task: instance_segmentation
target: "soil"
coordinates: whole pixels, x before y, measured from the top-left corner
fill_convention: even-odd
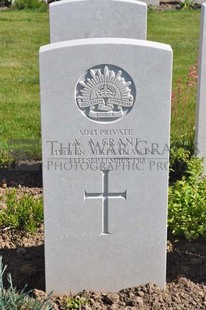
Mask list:
[[[114,293],[89,292],[85,291],[78,294],[80,296],[84,296],[89,300],[88,304],[80,309],[94,309],[99,310],[108,309],[113,310],[120,309],[124,309],[128,310],[133,309],[149,309],[153,310],[158,309],[206,309],[206,244],[205,239],[199,239],[193,242],[189,242],[183,238],[176,238],[168,232],[167,255],[167,283],[166,290],[160,290],[155,284],[151,283],[141,286],[124,289],[118,292]],[[20,231],[7,228],[0,230],[0,256],[2,256],[3,264],[7,265],[6,273],[11,273],[14,285],[21,290],[27,283],[27,290],[32,289],[36,298],[42,298],[45,296],[44,257],[44,229],[43,224],[34,235]],[[41,165],[37,163],[36,165],[30,164],[9,169],[0,169],[0,196],[4,196],[5,192],[10,188],[16,187],[19,194],[27,193],[36,196],[42,195],[42,180]],[[54,309],[66,309],[62,297],[52,297]],[[4,206],[1,200],[0,208]],[[5,285],[7,285],[6,276],[5,274]],[[67,295],[70,296],[70,291]]]

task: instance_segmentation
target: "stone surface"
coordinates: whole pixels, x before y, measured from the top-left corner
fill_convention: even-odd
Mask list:
[[[168,45],[129,39],[100,38],[60,42],[42,47],[40,53],[41,109],[42,120],[45,235],[46,287],[48,292],[52,291],[56,294],[63,294],[69,291],[76,292],[83,290],[116,291],[120,289],[152,281],[162,288],[165,286],[166,266],[167,195],[168,185],[168,151],[170,112],[172,51]]]
[[[66,40],[97,37],[117,37],[139,39],[146,39],[147,25],[147,7],[145,3],[133,0],[81,0],[66,0],[53,3],[50,6],[50,37],[51,43]]]
[[[201,20],[201,33],[200,38],[199,57],[199,61],[198,84],[198,93],[197,100],[196,121],[196,131],[195,135],[196,153],[199,157],[206,157],[206,101],[206,47],[206,3],[202,5]],[[204,161],[204,165],[206,169],[206,161]]]
[[[159,5],[160,1],[161,0],[140,0],[138,1],[143,2],[147,4],[148,5]]]
[[[195,0],[193,1],[200,4],[204,4],[205,2],[205,0]]]

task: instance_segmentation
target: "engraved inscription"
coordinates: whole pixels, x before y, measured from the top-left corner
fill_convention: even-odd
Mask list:
[[[102,170],[102,192],[100,193],[89,193],[85,191],[84,194],[85,201],[87,199],[102,199],[102,235],[106,235],[110,234],[109,231],[108,225],[109,219],[109,214],[108,216],[109,210],[109,198],[117,199],[119,198],[123,198],[125,201],[127,197],[127,190],[123,191],[125,192],[109,193],[108,186],[108,180],[109,170]]]
[[[81,112],[87,117],[92,120],[105,123],[117,120],[128,113],[132,108],[134,104],[135,96],[135,89],[134,84],[131,77],[122,69],[113,65],[99,65],[88,70],[79,80],[77,84],[76,91],[76,98],[77,104]]]

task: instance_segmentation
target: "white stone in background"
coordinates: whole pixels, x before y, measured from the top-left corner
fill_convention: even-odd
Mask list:
[[[194,0],[194,2],[196,2],[200,4],[202,4],[206,1],[204,0]]]
[[[98,37],[121,37],[139,39],[146,39],[147,25],[147,7],[145,3],[133,0],[66,0],[53,3],[50,6],[50,37],[51,43],[61,41],[76,39]]]
[[[145,3],[148,5],[159,5],[160,1],[161,0],[138,0]]]
[[[129,39],[100,38],[60,42],[42,47],[40,51],[41,110],[42,123],[45,230],[45,249],[46,283],[47,292],[53,291],[54,295],[65,294],[71,291],[75,293],[82,290],[117,291],[124,288],[152,282],[164,289],[166,280],[166,251],[168,176],[168,151],[170,120],[171,79],[172,65],[172,52],[170,46],[152,42]]]
[[[195,135],[196,155],[197,155],[202,158],[202,157],[206,158],[206,3],[202,5],[201,18],[201,33],[200,38],[199,57],[199,61],[198,84],[198,93],[197,100],[196,121],[196,131]],[[204,161],[205,169],[206,167],[206,161]]]

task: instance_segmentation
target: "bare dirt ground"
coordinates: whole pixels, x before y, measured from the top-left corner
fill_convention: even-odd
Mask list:
[[[81,309],[97,309],[95,310],[108,309],[112,310],[119,309],[177,309],[206,309],[206,244],[205,239],[200,239],[194,242],[190,242],[182,238],[176,238],[168,234],[167,259],[167,286],[165,291],[161,291],[155,284],[150,283],[144,286],[140,286],[121,290],[122,291],[114,293],[87,292],[85,291],[78,294],[85,296],[89,299],[89,304]],[[3,259],[3,263],[7,265],[7,271],[12,274],[13,281],[15,286],[22,288],[27,284],[28,289],[35,289],[34,293],[38,297],[44,296],[45,285],[44,266],[44,229],[43,224],[34,235],[20,231],[16,231],[8,228],[0,230],[0,255]],[[25,167],[23,171],[0,169],[0,196],[3,196],[6,190],[10,187],[16,187],[20,195],[23,193],[29,193],[35,196],[42,194],[42,188],[41,165],[38,165],[31,171]],[[63,305],[61,297],[54,297],[56,309],[67,309]]]

